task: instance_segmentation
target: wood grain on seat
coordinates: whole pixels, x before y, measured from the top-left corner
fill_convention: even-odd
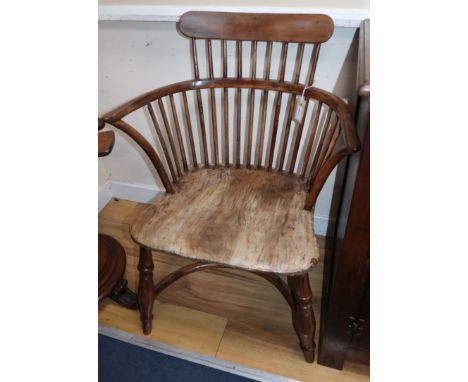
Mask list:
[[[299,273],[307,270],[317,263],[319,252],[313,229],[312,212],[303,208],[307,193],[305,181],[298,177],[256,170],[219,168],[217,169],[199,169],[181,179],[176,194],[167,194],[141,214],[132,226],[131,233],[134,240],[144,247],[202,261],[217,262],[238,268],[287,274]]]

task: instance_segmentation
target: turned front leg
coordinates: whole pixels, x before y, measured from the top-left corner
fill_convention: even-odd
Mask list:
[[[301,347],[306,361],[312,363],[314,360],[314,353],[316,345],[314,341],[316,325],[312,304],[312,293],[310,287],[308,273],[304,273],[304,274],[292,276],[288,276],[288,283],[290,287],[293,299],[292,315],[294,327],[299,338]]]
[[[152,314],[154,299],[154,290],[153,273],[154,265],[151,250],[141,247],[140,248],[140,252],[138,268],[139,272],[139,279],[138,298],[140,313],[140,317],[142,324],[144,334],[151,334],[152,326],[153,312]]]

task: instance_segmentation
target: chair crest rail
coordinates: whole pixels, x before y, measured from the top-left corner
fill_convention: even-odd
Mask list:
[[[334,23],[329,16],[321,14],[269,14],[214,12],[190,11],[182,15],[177,25],[179,32],[188,38],[207,39],[238,40],[250,41],[255,40],[269,41],[292,42],[323,43],[332,36],[334,29]]]

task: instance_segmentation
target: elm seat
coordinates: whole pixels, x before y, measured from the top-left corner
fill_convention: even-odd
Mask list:
[[[180,180],[175,194],[167,194],[143,212],[134,223],[131,230],[132,237],[138,244],[153,250],[174,254],[201,261],[219,263],[243,269],[288,274],[298,273],[306,271],[316,264],[319,256],[319,250],[313,230],[313,219],[312,212],[304,209],[307,194],[306,181],[298,177],[263,171],[227,168],[197,169]]]

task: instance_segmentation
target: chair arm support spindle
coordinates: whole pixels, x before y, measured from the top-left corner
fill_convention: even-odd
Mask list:
[[[151,161],[159,175],[163,184],[165,188],[167,193],[175,193],[175,189],[170,181],[168,176],[160,159],[154,148],[151,145],[144,137],[143,135],[130,125],[122,120],[118,120],[111,123],[115,127],[121,130],[131,137],[140,147],[147,155]]]
[[[329,176],[332,171],[339,162],[350,153],[348,148],[343,148],[338,151],[332,155],[330,157],[319,170],[315,178],[312,183],[311,187],[306,200],[306,204],[304,208],[307,210],[311,210],[314,205],[319,194],[322,188]]]
[[[324,91],[319,90],[315,88],[309,88],[305,94],[306,98],[317,98],[312,95],[317,92],[327,95],[327,100],[324,101],[324,103],[331,107],[338,117],[342,128],[342,132],[345,143],[350,153],[355,152],[360,150],[361,145],[355,128],[353,116],[350,107],[341,99],[335,95]]]

